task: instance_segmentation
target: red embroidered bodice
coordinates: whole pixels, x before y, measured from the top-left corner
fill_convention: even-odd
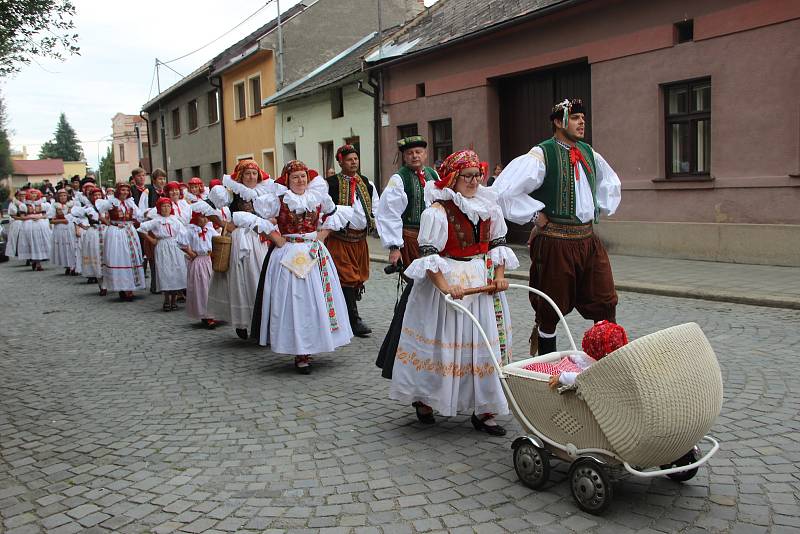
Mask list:
[[[109,217],[111,221],[118,222],[125,222],[134,220],[134,215],[133,210],[121,203],[120,206],[114,207],[109,211]]]
[[[295,234],[304,234],[317,231],[318,223],[322,206],[318,206],[314,211],[297,214],[291,211],[281,197],[281,202],[277,220],[279,230],[282,235]]]
[[[456,205],[452,200],[438,202],[444,207],[448,222],[448,236],[446,244],[440,254],[447,257],[462,258],[488,253],[490,230],[490,221],[479,220],[476,226],[469,219]]]

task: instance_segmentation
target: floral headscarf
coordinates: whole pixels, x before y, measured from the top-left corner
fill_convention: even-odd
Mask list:
[[[472,150],[461,150],[450,155],[443,161],[437,170],[440,179],[435,182],[435,186],[440,189],[448,188],[452,189],[460,172],[466,168],[479,168],[481,173],[481,183],[486,172],[486,164],[481,162],[477,153]]]
[[[584,335],[582,342],[582,347],[583,351],[596,360],[600,359],[628,343],[628,338],[625,330],[620,325],[604,320],[593,325]]]
[[[237,163],[234,171],[231,175],[232,179],[238,182],[241,182],[241,177],[244,172],[249,169],[253,169],[257,171],[259,175],[258,182],[269,179],[269,174],[262,170],[253,159],[243,159]]]
[[[292,172],[303,171],[307,173],[309,183],[318,176],[318,172],[308,168],[306,164],[298,160],[290,160],[285,165],[282,170],[280,177],[276,181],[276,183],[288,187],[288,180],[289,176]]]

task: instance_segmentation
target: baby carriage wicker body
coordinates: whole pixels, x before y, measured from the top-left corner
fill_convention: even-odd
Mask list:
[[[599,514],[606,510],[612,499],[611,471],[620,471],[641,477],[666,476],[679,481],[689,480],[719,448],[718,442],[706,434],[720,411],[722,402],[722,380],[719,365],[710,344],[697,324],[689,323],[662,330],[636,340],[611,353],[578,375],[574,385],[554,390],[547,385],[550,375],[525,369],[529,364],[537,362],[556,362],[577,349],[563,317],[551,299],[536,289],[511,283],[510,288],[524,289],[542,297],[555,309],[564,324],[572,350],[553,353],[496,366],[505,394],[516,418],[528,434],[515,440],[512,446],[515,469],[522,483],[534,489],[540,489],[548,480],[551,456],[570,463],[569,480],[573,496],[580,508],[589,513]],[[478,322],[463,306],[448,297],[447,302],[470,316],[489,344]],[[711,447],[703,456],[697,444],[706,441]]]

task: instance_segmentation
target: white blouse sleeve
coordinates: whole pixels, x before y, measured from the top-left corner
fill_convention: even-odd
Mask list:
[[[418,239],[421,254],[426,254],[415,260],[405,269],[404,274],[410,278],[417,280],[425,278],[428,271],[446,273],[450,271],[450,267],[446,260],[438,254],[446,245],[448,234],[448,225],[446,213],[440,205],[434,205],[423,211],[420,222],[420,228]],[[428,251],[432,252],[426,255]]]
[[[49,220],[56,217],[56,208],[55,203],[51,204],[50,204],[46,212],[46,216]]]
[[[374,202],[375,222],[383,247],[388,248],[394,246],[403,248],[402,227],[403,229],[402,215],[409,203],[403,185],[402,178],[397,174],[393,174],[378,202]]]
[[[145,234],[155,229],[160,225],[160,221],[152,219],[141,223],[138,229],[139,232]]]
[[[512,249],[505,244],[505,239],[507,231],[507,226],[501,210],[498,206],[493,206],[491,213],[490,225],[490,248],[488,254],[494,265],[499,266],[504,266],[506,270],[513,270],[519,267],[519,261]]]
[[[268,219],[277,217],[280,207],[280,200],[277,195],[271,193],[257,197],[254,201],[253,204],[254,209],[259,216]]]
[[[214,205],[217,209],[221,209],[222,207],[227,206],[232,202],[232,194],[223,186],[220,185],[213,187],[209,193],[208,198]]]
[[[149,189],[144,189],[146,190],[142,191],[139,198],[138,207],[141,213],[146,212],[149,207]]]
[[[277,227],[269,221],[252,213],[238,211],[233,213],[232,221],[238,228],[246,228],[255,231],[255,232],[268,234],[275,230]]]
[[[543,208],[544,204],[528,195],[542,185],[546,172],[544,156],[540,147],[534,147],[530,152],[514,159],[504,169],[497,178],[491,188],[497,195],[499,204],[506,219],[518,224],[525,224],[531,221],[537,212]]]
[[[621,183],[619,177],[602,156],[598,153],[594,151],[594,155],[597,169],[596,199],[601,214],[609,216],[614,214],[620,204],[621,198]]]

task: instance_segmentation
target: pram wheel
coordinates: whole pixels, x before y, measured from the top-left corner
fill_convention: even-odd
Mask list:
[[[674,461],[670,464],[661,466],[662,469],[666,469],[676,467],[688,465],[697,461],[697,455],[695,450],[692,450],[682,457]],[[688,471],[673,473],[667,475],[668,478],[680,482],[684,482],[693,478],[698,472],[698,468],[694,468]]]
[[[594,515],[602,515],[610,505],[613,495],[611,481],[604,467],[593,458],[580,458],[571,465],[569,472],[569,478],[572,495],[581,510]]]
[[[540,489],[549,479],[550,465],[546,451],[534,445],[528,441],[522,441],[517,448],[514,449],[513,458],[515,470],[521,482],[531,489],[536,490]]]

